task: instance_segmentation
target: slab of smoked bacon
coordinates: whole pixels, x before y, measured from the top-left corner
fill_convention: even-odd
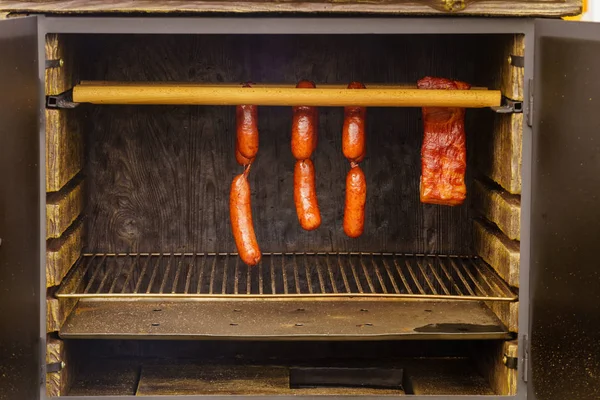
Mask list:
[[[462,204],[466,197],[466,189],[464,177],[466,168],[466,141],[464,125],[465,109],[452,107],[424,107],[422,111],[424,124],[424,134],[421,152],[422,164],[422,169],[420,185],[420,200],[424,203],[447,205],[452,206]],[[418,89],[432,89],[463,90],[470,89],[470,85],[466,83],[443,78],[426,77],[418,81]]]

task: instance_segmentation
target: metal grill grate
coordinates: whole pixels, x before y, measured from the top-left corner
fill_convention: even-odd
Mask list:
[[[303,297],[348,297],[423,298],[514,301],[517,297],[500,277],[483,261],[475,257],[394,254],[390,253],[265,253],[260,264],[249,269],[234,253],[136,253],[132,254],[84,254],[73,269],[58,292],[57,297],[98,298],[139,298],[143,297],[160,298]]]

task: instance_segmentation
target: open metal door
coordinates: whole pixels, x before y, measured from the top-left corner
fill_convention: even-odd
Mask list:
[[[530,358],[528,380],[528,399],[600,399],[600,24],[569,22],[557,20],[538,20],[535,24],[536,45],[534,83],[531,228],[531,251]]]
[[[0,98],[0,399],[30,400],[40,398],[41,369],[40,342],[40,192],[40,108],[41,92],[38,65],[38,30],[37,17],[0,20],[0,86],[2,94]]]

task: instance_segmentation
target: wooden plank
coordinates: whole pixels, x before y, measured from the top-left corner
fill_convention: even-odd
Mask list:
[[[47,239],[60,237],[65,231],[79,216],[82,212],[84,206],[83,181],[76,178],[60,191],[51,194],[47,196],[46,205],[46,233]]]
[[[403,395],[402,391],[385,389],[355,388],[321,388],[289,389],[289,368],[282,366],[254,366],[202,365],[182,362],[170,364],[147,365],[143,366],[137,393],[138,396],[159,395],[217,395],[221,394],[248,395]],[[489,395],[493,394],[485,380],[475,371],[467,359],[422,359],[403,359],[402,366],[411,372],[407,380],[415,394],[424,395]]]
[[[485,303],[489,308],[498,318],[505,326],[510,332],[518,332],[518,321],[519,311],[518,313],[519,303],[517,302],[508,302],[490,301]]]
[[[474,247],[478,255],[490,265],[498,274],[503,279],[511,286],[515,287],[519,287],[519,274],[520,252],[519,242],[510,240],[499,230],[490,224],[477,219],[474,223]]]
[[[504,96],[510,99],[524,101],[524,68],[515,66],[511,64],[511,56],[524,56],[525,52],[525,36],[521,34],[517,35],[514,35],[514,39],[505,47],[502,69],[502,73],[501,90]]]
[[[472,192],[472,203],[477,211],[478,211],[488,220],[496,224],[501,231],[511,240],[520,240],[520,221],[521,215],[520,196],[510,194],[500,188],[488,184],[479,180],[475,180]]]
[[[82,169],[82,163],[83,143],[77,110],[54,110],[49,109],[45,110],[46,118],[46,192],[54,192],[59,190]],[[45,70],[45,89],[46,95],[56,95],[72,88],[78,77],[77,70],[75,66],[75,39],[68,35],[49,34],[46,36],[45,51],[47,60],[62,60],[62,66]]]
[[[46,109],[46,192],[57,192],[72,179],[77,173],[81,171],[83,164],[83,139],[77,110],[60,110]]]
[[[504,363],[504,357],[518,357],[518,341],[512,341],[483,343],[476,346],[477,351],[474,354],[473,358],[482,374],[488,381],[496,395],[503,396],[511,396],[516,395],[518,378],[518,370],[508,368]]]
[[[47,240],[46,265],[46,286],[50,287],[59,285],[66,274],[79,257],[82,251],[83,235],[83,225],[81,219],[72,224],[60,238]]]
[[[512,194],[520,194],[522,183],[521,174],[522,152],[522,137],[523,113],[516,113],[514,114],[500,114],[495,116],[493,127],[479,131],[477,139],[475,138],[477,151],[476,154],[478,169],[489,178],[497,183],[508,192]]]
[[[66,348],[65,342],[57,338],[52,335],[48,335],[46,345],[46,363],[51,364],[64,361],[65,365],[59,372],[46,373],[46,393],[48,397],[64,396],[66,395],[72,380],[70,361]]]
[[[200,1],[178,0],[149,1],[129,0],[98,1],[76,0],[40,1],[3,1],[0,5],[0,10],[60,13],[202,13],[210,12],[229,13],[296,13],[300,12],[315,13],[353,13],[403,15],[447,15],[457,11],[462,15],[503,16],[539,16],[554,17],[581,14],[581,0],[567,0],[563,2],[535,1],[518,1],[484,0],[466,4],[465,0],[440,0],[436,3],[432,2],[408,2],[401,0],[369,1],[365,0],[353,1],[322,0],[312,1],[275,1],[271,0],[253,1],[237,1],[215,0]],[[435,8],[427,4],[433,4]]]
[[[45,69],[45,91],[46,95],[56,95],[66,91],[73,87],[78,78],[76,73],[75,60],[75,43],[73,38],[69,35],[47,34],[46,37],[45,48],[46,60],[62,60],[62,65],[58,67]]]
[[[198,395],[253,395],[257,396],[280,395],[401,395],[404,391],[388,389],[354,388],[321,388],[291,389],[289,379],[289,368],[282,366],[261,366],[209,365],[183,362],[179,363],[152,365],[143,365],[136,396],[175,396]]]
[[[78,299],[76,298],[58,298],[53,295],[59,287],[53,287],[48,289],[47,294],[47,325],[47,332],[59,331],[66,319],[77,303]],[[73,291],[75,288],[75,284],[79,281],[84,270],[82,268],[75,271],[73,278],[64,283],[64,289],[67,291]]]
[[[52,296],[48,296],[46,301],[47,303],[47,321],[46,319],[47,332],[57,332],[65,321],[69,314],[73,309],[77,303],[77,299],[70,298],[66,299],[58,299]]]

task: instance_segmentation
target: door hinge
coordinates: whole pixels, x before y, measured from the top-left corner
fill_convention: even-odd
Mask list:
[[[38,353],[40,356],[39,364],[38,364],[40,372],[39,375],[39,381],[40,387],[44,387],[46,382],[45,364],[46,356],[46,350],[45,343],[42,343],[42,341],[38,341],[37,346],[38,344]]]
[[[523,347],[523,355],[521,364],[522,378],[523,381],[526,382],[528,381],[528,375],[529,353],[529,347],[528,336],[524,335],[522,339]]]
[[[530,127],[534,126],[533,125],[533,117],[534,95],[534,88],[533,79],[529,79],[528,86],[528,91],[529,95],[528,100],[528,108],[526,116],[527,124]]]

